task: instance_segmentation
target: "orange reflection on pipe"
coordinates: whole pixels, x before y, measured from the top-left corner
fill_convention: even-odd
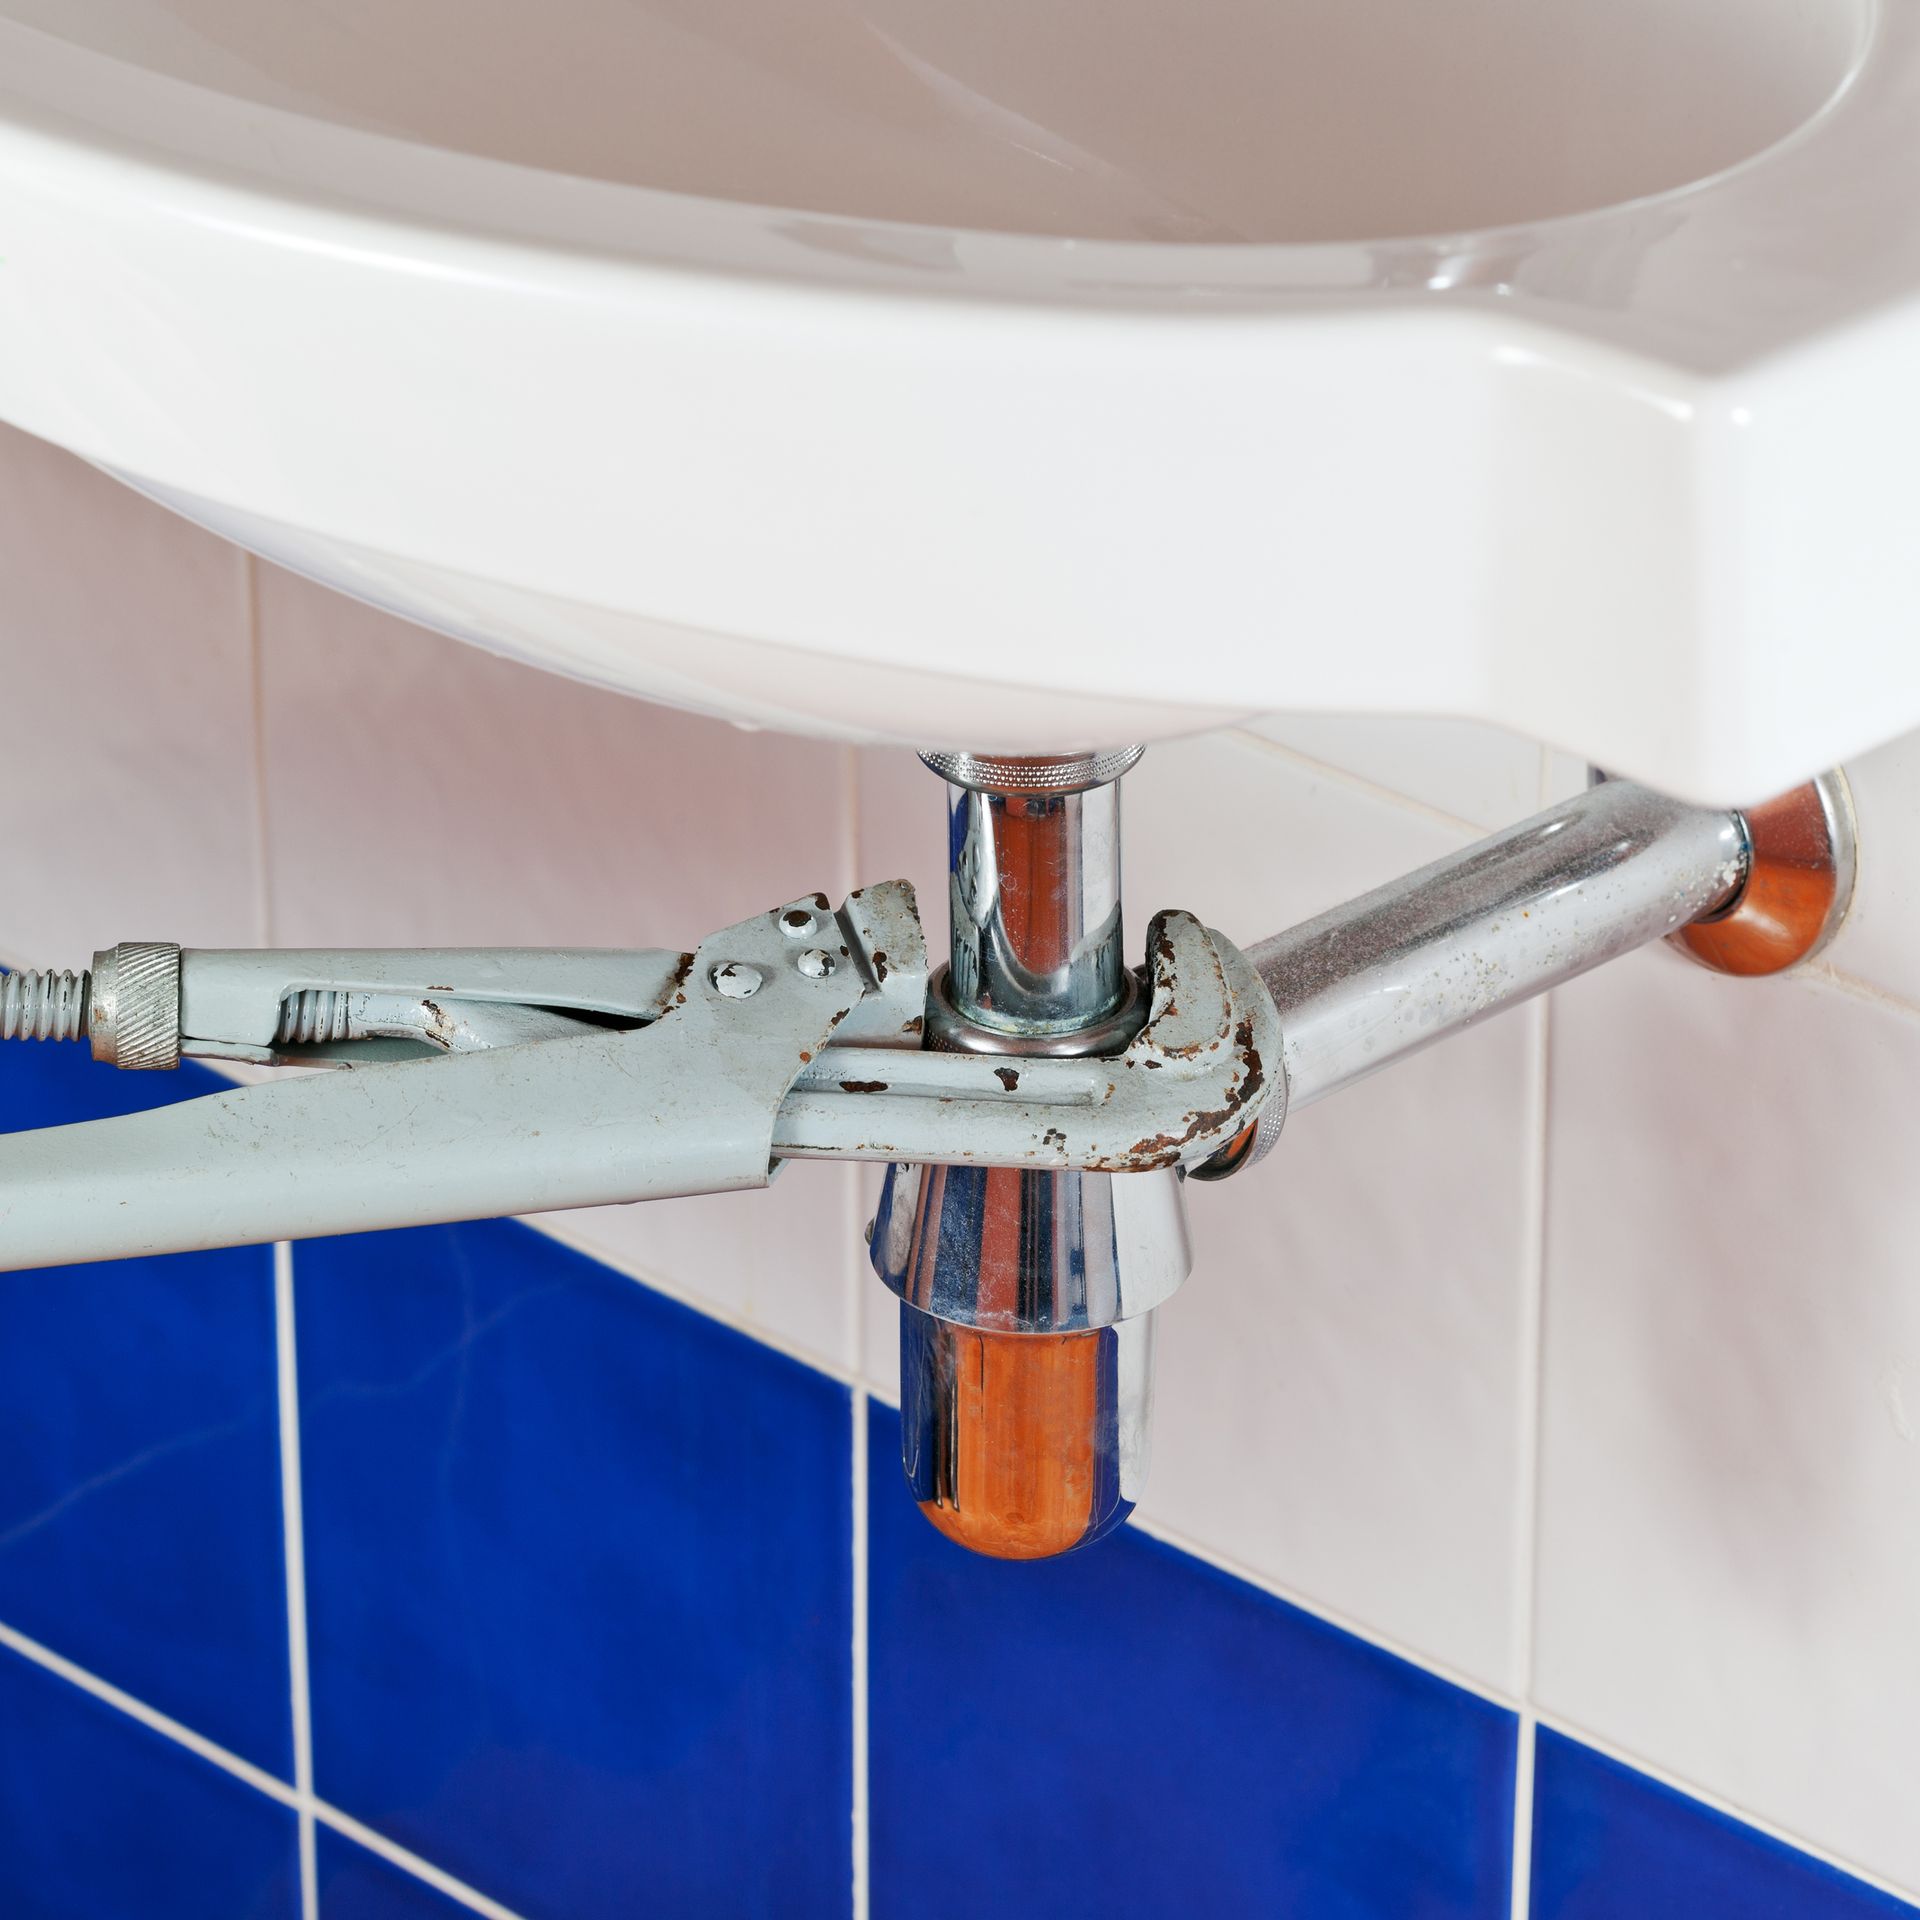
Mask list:
[[[1005,1559],[1035,1559],[1063,1553],[1081,1542],[1094,1518],[1102,1349],[1099,1332],[1054,1335],[996,1334],[950,1325],[954,1379],[943,1499],[920,1503],[928,1520],[949,1538],[976,1552]]]
[[[1023,965],[1040,975],[1065,965],[1074,945],[1076,929],[1068,923],[1069,905],[1074,898],[1071,873],[1073,828],[1066,803],[1062,798],[1012,796],[997,802],[996,855],[1002,922],[1011,946]]]

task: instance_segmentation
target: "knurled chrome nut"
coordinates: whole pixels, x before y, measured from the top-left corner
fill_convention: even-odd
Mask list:
[[[973,791],[1037,797],[1069,795],[1112,783],[1137,763],[1146,749],[1138,744],[1064,757],[996,757],[944,750],[922,751],[921,762],[952,785]]]
[[[159,1070],[177,1067],[181,1044],[180,948],[170,943],[124,942],[94,955],[88,1009],[88,1033],[95,1059],[127,1070]]]

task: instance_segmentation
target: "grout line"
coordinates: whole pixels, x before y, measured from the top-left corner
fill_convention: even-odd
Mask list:
[[[867,885],[860,872],[862,854],[860,829],[862,788],[860,750],[849,743],[842,748],[841,789],[842,819],[841,846],[846,862],[846,886],[850,888]]]
[[[855,1388],[864,1358],[863,1308],[863,1281],[867,1276],[862,1197],[865,1168],[857,1163],[841,1163],[837,1170],[842,1186],[843,1245],[840,1266],[840,1351],[855,1376],[847,1383]],[[848,890],[868,884],[861,872],[863,858],[862,811],[862,762],[859,750],[850,744],[841,749],[841,803],[840,838],[845,867],[843,882]]]
[[[1570,1740],[1710,1810],[1727,1817],[1799,1855],[1815,1860],[1851,1877],[1871,1889],[1890,1895],[1911,1906],[1920,1905],[1920,1889],[1907,1887],[1838,1852],[1799,1835],[1730,1798],[1706,1788],[1669,1769],[1659,1765],[1557,1713],[1537,1708],[1533,1716],[1538,1726]]]
[[[457,1903],[492,1920],[522,1920],[517,1913],[323,1800],[314,1800],[314,1812],[319,1822],[430,1886]]]
[[[295,1339],[293,1250],[290,1242],[275,1243],[273,1254],[284,1564],[295,1794],[297,1798],[302,1920],[318,1920],[317,1852],[314,1823],[312,1748],[297,1364]]]
[[[1516,1741],[1513,1848],[1510,1890],[1510,1912],[1513,1920],[1529,1920],[1531,1907],[1535,1766],[1537,1719],[1530,1707],[1521,1710]]]
[[[1514,1683],[1522,1701],[1519,1755],[1515,1780],[1511,1920],[1527,1920],[1530,1911],[1534,1726],[1531,1708],[1538,1598],[1537,1564],[1540,1518],[1545,1304],[1547,1258],[1552,997],[1548,994],[1525,1011],[1529,1022],[1526,1095],[1527,1151],[1525,1178],[1516,1445],[1515,1531],[1511,1602],[1514,1633]]]
[[[847,1353],[852,1356],[856,1376],[850,1385],[852,1534],[851,1707],[851,1834],[852,1920],[869,1920],[871,1902],[870,1879],[869,1644],[869,1404],[857,1377],[864,1364],[862,1279],[863,1271],[862,1168],[853,1165],[842,1172],[846,1245],[843,1306]],[[859,750],[849,744],[843,751],[842,831],[850,885],[862,885],[862,762]]]
[[[1354,791],[1401,808],[1477,840],[1499,830],[1447,811],[1332,762],[1325,761],[1256,733],[1242,729],[1232,729],[1231,737]]]
[[[254,792],[254,839],[256,903],[256,940],[260,946],[272,946],[274,918],[272,907],[265,712],[264,666],[261,632],[258,563],[251,552],[241,550],[250,679],[251,760]]]
[[[867,1518],[869,1476],[868,1409],[865,1394],[856,1388],[850,1395],[852,1414],[852,1835],[853,1920],[868,1920],[870,1909],[870,1820],[868,1624],[869,1561]]]
[[[151,1730],[178,1744],[283,1805],[298,1809],[298,1795],[285,1782],[82,1668],[18,1631],[0,1622],[0,1644]]]
[[[1517,1409],[1516,1533],[1513,1562],[1514,1680],[1522,1699],[1516,1741],[1509,1920],[1530,1920],[1532,1894],[1537,1728],[1532,1699],[1537,1624],[1546,1279],[1547,1275],[1549,1151],[1553,995],[1547,994],[1525,1010],[1529,1021],[1526,1076],[1527,1155],[1522,1216],[1522,1282]],[[1539,754],[1538,795],[1542,807],[1549,805],[1554,781],[1554,754],[1544,746]]]
[[[1450,1665],[1317,1600],[1169,1527],[1135,1512],[1128,1524],[1131,1528],[1281,1600],[1301,1612],[1509,1713],[1520,1713],[1524,1706],[1513,1694]]]
[[[1855,1001],[1905,1021],[1920,1020],[1920,1002],[1909,1000],[1884,988],[1816,959],[1813,963],[1783,977],[1810,989]]]

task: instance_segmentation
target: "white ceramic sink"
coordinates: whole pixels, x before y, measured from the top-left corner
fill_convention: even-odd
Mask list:
[[[1054,748],[1185,731],[1272,709],[1471,714],[1510,725],[1685,794],[1743,801],[1920,722],[1920,14],[1915,0],[782,0],[778,0],[0,0],[0,416],[77,451],[259,551],[431,625],[583,677],[753,722],[974,748]]]

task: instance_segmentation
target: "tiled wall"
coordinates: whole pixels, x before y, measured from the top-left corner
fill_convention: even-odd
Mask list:
[[[796,1165],[766,1194],[0,1278],[0,1914],[65,1920],[677,1916],[1282,1915],[1341,1920],[1881,1915],[1920,1893],[1920,878],[1920,744],[1854,768],[1864,839],[1861,909],[1826,967],[1786,982],[1735,985],[1645,954],[1302,1114],[1257,1175],[1192,1195],[1198,1270],[1164,1315],[1153,1482],[1135,1526],[1111,1544],[1038,1568],[973,1562],[918,1520],[897,1477],[892,1306],[858,1260],[863,1174]],[[938,789],[907,758],[750,734],[575,688],[406,628],[247,560],[46,448],[0,433],[0,960],[72,966],[111,940],[678,944],[800,891],[908,873],[940,923]],[[1129,894],[1255,938],[1528,812],[1579,768],[1464,725],[1292,722],[1153,751],[1129,782]],[[0,1128],[50,1124],[201,1091],[205,1076],[116,1076],[69,1048],[0,1047]]]

